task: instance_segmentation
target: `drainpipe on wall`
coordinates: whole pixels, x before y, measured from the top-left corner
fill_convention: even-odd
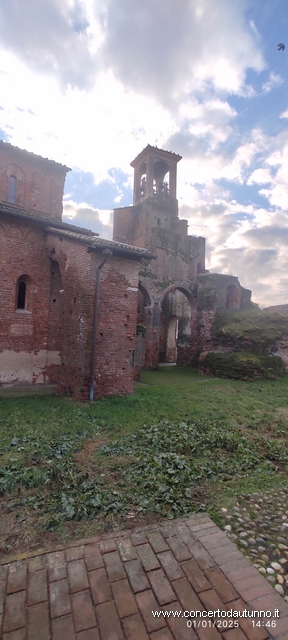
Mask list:
[[[95,368],[96,348],[97,337],[98,321],[99,294],[100,284],[100,273],[102,268],[106,262],[108,258],[113,255],[112,251],[105,249],[102,253],[103,259],[99,265],[96,272],[96,281],[95,298],[94,309],[93,326],[92,345],[91,368],[90,390],[89,397],[90,401],[94,401],[94,372]]]

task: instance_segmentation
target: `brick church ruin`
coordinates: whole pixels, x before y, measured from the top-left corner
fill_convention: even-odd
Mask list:
[[[67,167],[0,141],[0,262],[1,284],[0,357],[0,385],[43,385],[56,382],[59,392],[71,392],[77,399],[99,398],[103,396],[133,393],[134,381],[142,367],[157,369],[160,362],[192,364],[203,348],[205,337],[211,326],[211,312],[217,308],[242,308],[250,305],[251,292],[243,288],[236,277],[209,273],[205,268],[205,238],[188,235],[188,221],[179,219],[176,194],[177,166],[182,156],[148,145],[131,164],[134,170],[134,188],[133,205],[114,210],[113,241],[103,240],[91,231],[62,222],[62,200]]]

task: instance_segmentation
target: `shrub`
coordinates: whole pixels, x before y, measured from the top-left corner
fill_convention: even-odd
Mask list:
[[[285,375],[285,369],[281,358],[274,356],[266,356],[244,351],[245,352],[237,351],[239,352],[222,353],[212,352],[203,358],[201,365],[202,371],[208,372],[219,377],[247,380],[253,380],[261,378],[270,379],[276,379]]]

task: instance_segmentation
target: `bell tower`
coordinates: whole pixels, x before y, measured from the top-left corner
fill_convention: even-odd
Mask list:
[[[178,207],[176,196],[177,170],[177,164],[181,159],[180,155],[148,145],[130,164],[134,169],[134,183],[133,204],[134,206],[149,198],[156,198]]]

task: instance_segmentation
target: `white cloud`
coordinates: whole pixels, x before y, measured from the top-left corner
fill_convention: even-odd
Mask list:
[[[102,237],[108,239],[112,239],[112,229],[113,225],[112,218],[112,212],[108,210],[100,210],[91,206],[86,203],[76,203],[72,199],[68,200],[65,200],[63,204],[63,221],[90,229],[98,234]]]
[[[270,72],[269,78],[267,82],[262,85],[262,90],[265,94],[269,92],[276,87],[280,86],[284,81],[282,77],[278,74],[273,73],[275,72]]]

